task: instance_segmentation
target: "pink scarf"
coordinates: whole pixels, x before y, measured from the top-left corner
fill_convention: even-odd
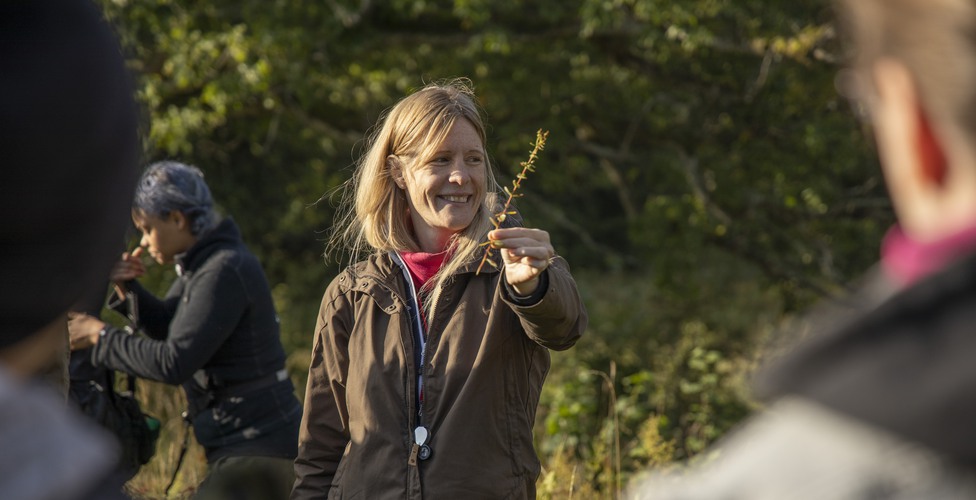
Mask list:
[[[881,264],[886,274],[906,287],[918,280],[944,268],[955,260],[976,248],[976,224],[935,241],[923,243],[911,240],[896,224],[888,231],[883,240],[881,250],[882,257]]]

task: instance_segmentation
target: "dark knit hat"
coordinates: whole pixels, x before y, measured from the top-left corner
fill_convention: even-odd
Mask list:
[[[41,329],[104,281],[123,244],[138,168],[137,112],[131,83],[117,39],[99,11],[89,0],[5,0],[0,3],[0,64],[3,68],[0,80],[0,348],[10,345]]]

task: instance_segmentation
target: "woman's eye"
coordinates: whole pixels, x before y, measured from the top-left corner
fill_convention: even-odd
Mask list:
[[[467,159],[468,162],[477,164],[482,162],[482,158],[478,156],[472,156]]]

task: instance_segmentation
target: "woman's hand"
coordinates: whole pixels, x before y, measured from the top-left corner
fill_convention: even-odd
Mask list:
[[[125,300],[126,287],[125,282],[144,276],[146,269],[140,257],[145,249],[140,246],[130,252],[123,253],[121,258],[113,267],[110,273],[110,280],[115,286],[116,293],[120,300]]]
[[[90,347],[98,343],[101,330],[107,325],[100,320],[92,316],[83,313],[73,312],[68,312],[68,327],[70,343],[70,348],[72,351],[85,348]]]
[[[517,227],[492,230],[487,234],[493,248],[500,248],[505,267],[505,274],[507,281],[521,297],[533,294],[538,286],[541,273],[549,266],[549,260],[556,254],[551,244],[548,232],[538,229]]]
[[[138,278],[145,274],[146,269],[141,259],[144,248],[140,246],[135,249],[131,253],[127,252],[123,253],[121,258],[113,267],[110,274],[110,280],[116,284],[121,284],[127,281]]]

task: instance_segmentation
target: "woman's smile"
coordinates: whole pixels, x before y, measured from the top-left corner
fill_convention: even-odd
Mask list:
[[[472,195],[441,195],[437,198],[439,198],[446,201],[452,203],[467,203],[470,199]]]

